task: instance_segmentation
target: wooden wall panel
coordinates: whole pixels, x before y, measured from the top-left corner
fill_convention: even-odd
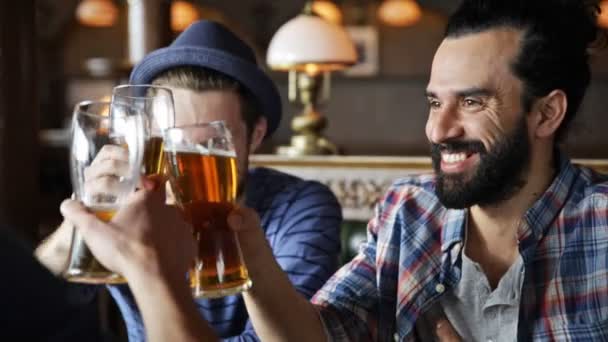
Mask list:
[[[16,228],[28,238],[35,239],[39,218],[38,209],[39,188],[38,97],[36,83],[36,33],[34,0],[22,0],[18,1],[0,1],[0,156],[0,222]]]

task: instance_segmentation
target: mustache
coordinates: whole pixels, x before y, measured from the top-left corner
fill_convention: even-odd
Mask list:
[[[441,152],[454,153],[458,153],[462,152],[469,153],[481,153],[479,154],[488,153],[485,147],[481,141],[463,140],[453,140],[437,144],[438,143],[431,143],[431,155],[437,156],[441,154]]]

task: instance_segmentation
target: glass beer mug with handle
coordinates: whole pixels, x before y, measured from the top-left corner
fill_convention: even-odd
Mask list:
[[[146,118],[141,115],[133,115],[124,110],[116,109],[107,102],[81,102],[75,106],[72,122],[72,137],[70,153],[70,167],[74,198],[80,201],[101,220],[109,222],[130,193],[134,191],[138,183],[143,155],[143,147],[146,135],[145,130]],[[126,283],[123,277],[108,270],[96,260],[75,227],[73,231],[68,266],[63,276],[69,281],[85,283],[106,284]],[[121,171],[103,170],[108,162]]]
[[[145,144],[143,164],[143,174],[147,176],[164,176],[165,166],[163,147],[163,137],[162,132],[167,129],[174,126],[175,118],[173,98],[172,92],[169,88],[153,85],[121,85],[113,88],[112,101],[113,106],[127,108],[131,113],[144,115],[147,119],[147,123],[146,127],[147,135]]]
[[[189,272],[190,284],[195,297],[212,298],[235,294],[250,288],[252,284],[245,266],[237,237],[227,224],[227,217],[234,206],[237,194],[238,179],[236,155],[230,134],[222,120],[209,123],[171,128],[165,131],[165,144],[164,148],[167,161],[169,179],[177,204],[187,221],[192,224],[193,232],[197,245],[197,256]]]

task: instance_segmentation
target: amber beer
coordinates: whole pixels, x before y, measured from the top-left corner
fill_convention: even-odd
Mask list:
[[[100,284],[117,284],[126,283],[126,280],[121,276],[109,270],[99,263],[90,251],[80,233],[77,230],[73,236],[71,256],[65,276],[68,281],[81,283]],[[111,220],[117,209],[101,208],[94,207],[89,209],[101,220],[107,222]]]
[[[195,152],[166,152],[172,169],[170,173],[171,185],[175,192],[176,201],[188,221],[192,223],[194,236],[197,242],[198,252],[195,262],[189,273],[191,287],[196,297],[217,297],[233,294],[248,289],[251,285],[238,244],[236,235],[229,227],[227,223],[227,216],[233,207],[237,192],[237,167],[234,156],[206,155]]]
[[[147,176],[160,175],[164,175],[165,164],[165,160],[163,150],[163,145],[164,145],[162,137],[155,137],[153,136],[148,139],[145,145],[143,162],[144,174]]]

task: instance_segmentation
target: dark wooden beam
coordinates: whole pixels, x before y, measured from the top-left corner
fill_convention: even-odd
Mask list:
[[[39,140],[38,136],[39,118],[38,96],[37,92],[35,0],[22,0],[18,1],[0,1],[0,169],[0,223],[16,228],[21,234],[33,241],[37,238],[39,215]]]

